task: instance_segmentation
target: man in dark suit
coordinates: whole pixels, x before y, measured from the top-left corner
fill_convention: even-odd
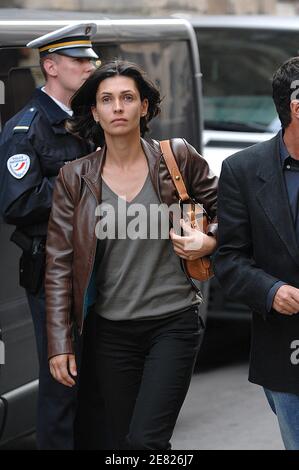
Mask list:
[[[299,185],[299,56],[283,64],[274,75],[272,83],[274,101],[283,129],[272,139],[248,148],[231,156],[223,162],[218,194],[219,246],[214,258],[215,274],[228,295],[247,304],[253,312],[252,337],[249,377],[249,381],[263,386],[270,406],[277,416],[284,444],[287,449],[299,449]]]

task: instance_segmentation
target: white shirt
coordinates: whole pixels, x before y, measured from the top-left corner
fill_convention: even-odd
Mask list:
[[[45,87],[42,87],[41,90],[49,96],[60,108],[71,116],[73,115],[73,111],[69,108],[63,103],[47,93],[45,90]]]

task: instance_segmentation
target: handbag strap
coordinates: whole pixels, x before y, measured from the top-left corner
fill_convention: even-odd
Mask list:
[[[170,144],[170,140],[159,141],[162,151],[163,156],[174,184],[179,195],[180,201],[186,201],[191,199],[188,193],[183,179],[179,169]]]

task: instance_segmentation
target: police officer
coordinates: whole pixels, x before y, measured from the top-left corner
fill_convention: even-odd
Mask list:
[[[25,288],[34,324],[40,368],[37,422],[37,445],[39,449],[74,449],[74,421],[77,401],[78,385],[71,389],[60,384],[51,377],[47,359],[46,322],[44,286],[43,280],[45,265],[45,246],[48,218],[50,213],[53,187],[59,169],[70,161],[90,153],[92,147],[68,133],[65,127],[65,121],[72,113],[70,109],[70,98],[94,70],[93,60],[99,58],[92,48],[91,39],[97,28],[95,23],[68,26],[43,36],[27,44],[28,48],[39,48],[41,69],[45,77],[45,86],[36,90],[29,104],[11,119],[6,124],[1,135],[0,150],[0,182],[1,188],[0,203],[1,213],[6,223],[15,225],[16,229],[11,238],[23,251],[20,261],[20,285]],[[79,362],[82,351],[82,341],[77,338],[76,345]]]

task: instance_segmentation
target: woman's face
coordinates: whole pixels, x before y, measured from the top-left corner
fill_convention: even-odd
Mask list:
[[[105,134],[108,134],[113,136],[130,134],[140,127],[140,119],[147,114],[148,106],[148,99],[141,100],[139,92],[135,82],[132,78],[124,76],[115,76],[106,79],[101,82],[98,88],[96,96],[96,106],[92,107],[92,111],[94,119],[99,122]]]

